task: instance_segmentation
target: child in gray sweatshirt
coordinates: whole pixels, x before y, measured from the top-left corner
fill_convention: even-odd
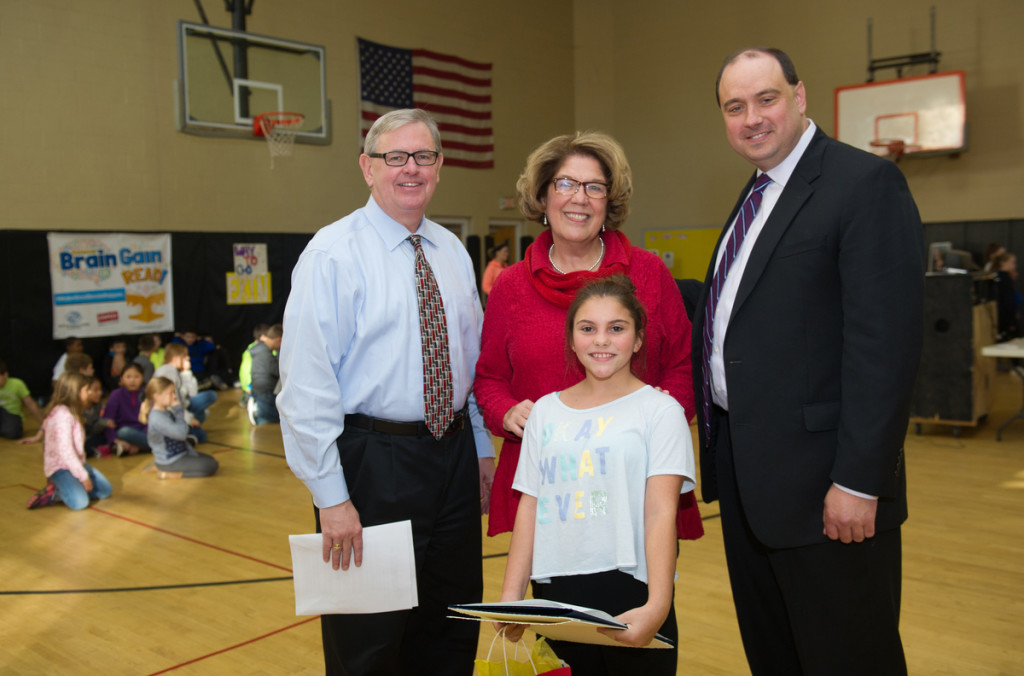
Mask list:
[[[203,477],[212,475],[218,468],[219,464],[212,456],[196,451],[190,442],[191,427],[186,420],[182,406],[178,400],[174,383],[165,377],[154,376],[146,387],[146,398],[142,405],[140,421],[148,425],[147,439],[152,450],[159,477],[164,479],[188,477]]]

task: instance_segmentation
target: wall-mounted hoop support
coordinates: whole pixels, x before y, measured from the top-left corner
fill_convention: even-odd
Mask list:
[[[870,17],[867,24],[868,72],[867,82],[875,82],[875,71],[886,69],[896,69],[897,78],[903,78],[903,69],[914,65],[929,64],[929,73],[938,73],[938,66],[941,53],[936,50],[936,41],[935,24],[936,10],[934,4],[930,9],[930,51],[926,52],[890,57],[885,57],[876,59],[872,57],[873,45],[872,19]]]

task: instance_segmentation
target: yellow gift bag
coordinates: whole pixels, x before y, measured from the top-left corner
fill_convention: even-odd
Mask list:
[[[548,644],[545,638],[538,636],[531,651],[526,653],[529,662],[521,662],[516,659],[521,641],[515,643],[515,651],[510,659],[507,654],[506,647],[508,642],[504,640],[503,630],[497,633],[490,646],[486,660],[478,659],[474,661],[479,676],[571,676],[570,667],[559,659]],[[495,642],[500,636],[502,640],[502,661],[491,661]]]

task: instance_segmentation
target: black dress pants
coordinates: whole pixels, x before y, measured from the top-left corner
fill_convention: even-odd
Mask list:
[[[905,676],[907,670],[898,626],[901,588],[901,529],[886,530],[858,544],[833,541],[787,549],[772,549],[759,542],[748,524],[736,481],[727,413],[722,412],[717,430],[716,460],[723,535],[732,591],[745,651],[753,676],[865,676]]]
[[[443,438],[391,435],[347,426],[337,443],[350,496],[364,527],[404,520],[412,521],[419,605],[411,610],[372,614],[326,615],[321,617],[326,673],[345,675],[394,674],[445,674],[469,676],[473,671],[479,632],[479,622],[447,618],[449,604],[481,602],[482,594],[481,525],[479,495],[479,468],[472,431],[469,427]],[[316,509],[316,531],[320,532],[319,513]]]
[[[551,640],[550,644],[556,655],[570,666],[573,676],[670,676],[676,673],[679,648],[666,649],[619,647]],[[648,599],[648,586],[628,574],[617,570],[591,574],[555,577],[548,583],[536,583],[532,585],[534,597],[603,610],[614,617],[626,611],[644,604]],[[674,603],[666,620],[658,632],[675,642],[678,634]]]

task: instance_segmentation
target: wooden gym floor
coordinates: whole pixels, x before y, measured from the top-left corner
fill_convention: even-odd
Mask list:
[[[209,479],[162,481],[140,471],[151,455],[90,460],[114,483],[114,496],[76,514],[61,505],[28,511],[24,502],[43,484],[41,446],[0,441],[0,674],[322,674],[319,628],[316,618],[295,617],[287,535],[314,530],[309,495],[286,465],[278,426],[251,428],[233,390],[222,393],[206,424],[211,442],[202,447],[222,463],[218,474]],[[1021,381],[1006,372],[997,374],[993,410],[985,422],[955,438],[948,427],[925,426],[923,435],[908,434],[907,445],[911,517],[904,529],[904,573],[902,631],[911,674],[1024,674],[1024,420],[1013,423],[996,443],[994,430],[1021,406]],[[716,504],[702,505],[707,534],[701,541],[682,543],[675,599],[681,638],[679,674],[748,674],[731,603]],[[485,601],[498,598],[509,538],[484,539]],[[494,630],[482,627],[479,655],[485,655]]]

